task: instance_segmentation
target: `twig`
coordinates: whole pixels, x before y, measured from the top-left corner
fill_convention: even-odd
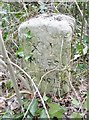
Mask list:
[[[74,0],[75,3],[79,11],[81,16],[83,17],[83,14],[78,4],[77,0]],[[87,24],[87,20],[84,18],[86,24]]]
[[[64,43],[63,34],[61,38],[62,39],[61,46],[60,55],[59,59],[60,63],[60,68],[62,68],[62,64],[63,60],[62,62],[63,58],[62,60],[63,48]],[[61,88],[60,85],[61,81],[60,83],[61,77],[61,73],[59,71],[59,81],[58,90],[58,94],[61,98],[61,90],[60,92]]]
[[[44,74],[43,74],[39,83],[38,86],[39,87],[44,77],[50,73],[56,71],[60,72],[66,70],[67,68],[66,67],[62,69],[59,69],[58,66],[56,67],[55,68],[48,71]]]
[[[1,58],[0,60],[0,64],[4,66],[6,69],[7,66],[3,60]]]
[[[1,54],[0,56],[1,60],[3,57]]]
[[[17,78],[21,80],[23,84],[24,86],[25,84],[26,90],[27,88],[30,92],[31,90],[29,86],[28,81],[27,81],[19,74],[17,74],[14,70],[16,77],[17,75]],[[1,58],[0,60],[0,64],[2,64],[6,69],[7,67],[7,66],[3,60]],[[3,57],[3,56],[2,55],[2,57]]]
[[[31,96],[32,93],[26,90],[19,91],[20,94],[30,94]],[[5,98],[6,102],[7,101],[11,99],[15,96],[16,96],[16,93],[13,94],[13,95],[8,98]]]
[[[16,67],[21,71],[29,78],[35,89],[39,96],[41,100],[46,113],[47,117],[50,119],[50,117],[47,110],[46,106],[42,97],[36,85],[30,75],[29,75],[20,67],[16,64],[12,62],[11,63],[12,65]]]
[[[26,111],[22,120],[24,120],[26,117],[32,104],[35,97],[35,94],[34,97],[28,107]]]
[[[27,18],[29,15],[27,11],[26,5],[23,1],[22,4],[26,12]]]
[[[77,92],[72,84],[71,79],[71,71],[69,70],[70,71],[65,73],[67,74],[69,80],[69,84],[72,89],[74,92],[78,101],[79,101],[80,107],[82,110],[82,107],[79,96]]]
[[[25,85],[26,89],[29,89],[27,90],[31,91],[28,81],[29,80],[25,80],[24,77],[23,77],[19,74],[16,73],[17,78],[21,80],[23,85]]]
[[[36,93],[37,92],[41,100],[46,113],[48,118],[50,119],[50,116],[49,115],[46,107],[43,99],[40,93],[33,80],[32,78],[31,80],[31,76],[26,73],[23,69],[16,64],[10,61],[10,63],[21,71],[30,79],[33,85],[36,90],[36,91],[35,93],[36,95]],[[35,95],[34,95],[34,96],[35,96]]]
[[[42,76],[38,85],[38,87],[39,87],[44,77],[50,73],[57,70],[58,71],[59,71],[58,67],[57,67],[53,69],[48,71],[44,74]]]
[[[58,67],[55,68],[45,73],[41,78],[40,83],[39,81],[38,87],[39,87],[44,77],[50,73],[51,72],[55,71],[55,70],[59,71]],[[27,110],[24,115],[23,120],[27,115],[28,111],[32,103],[32,101],[29,105]],[[34,100],[36,93],[35,91],[34,96],[33,100]],[[66,68],[63,68],[65,69],[62,69],[63,72]]]
[[[11,62],[9,58],[5,47],[4,42],[2,35],[2,31],[0,29],[0,45],[2,46],[0,46],[2,53],[3,56],[7,65],[8,69],[10,73],[10,76],[13,82],[14,87],[16,94],[19,104],[19,105],[22,109],[23,112],[22,102],[21,101],[21,97],[19,92],[18,87],[16,80],[15,75],[13,68],[11,64]]]
[[[82,21],[81,32],[80,43],[82,44],[83,32],[84,24],[85,20],[84,22],[85,16],[85,3],[83,3],[83,12]]]

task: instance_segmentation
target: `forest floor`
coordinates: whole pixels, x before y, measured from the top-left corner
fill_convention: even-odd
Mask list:
[[[47,94],[46,96],[50,98],[52,103],[59,103],[61,106],[66,108],[66,112],[64,114],[64,118],[65,118],[69,119],[67,118],[76,117],[74,116],[78,117],[82,116],[84,120],[87,116],[87,101],[86,103],[87,95],[87,80],[83,79],[79,81],[79,85],[78,86],[78,82],[74,81],[76,82],[72,83],[75,88],[76,92],[78,95],[78,101],[75,94],[75,90],[74,92],[72,88],[70,91],[70,92],[66,94],[61,97],[60,98],[55,95]],[[0,66],[0,116],[4,114],[7,110],[12,111],[15,115],[19,113],[20,112],[21,112],[19,108],[17,100],[13,87],[13,85],[10,79],[10,75],[7,69],[5,68],[1,65]],[[23,98],[24,100],[24,98],[29,100],[30,101],[32,100],[33,96],[33,94],[25,95],[23,94],[26,92],[23,92],[22,100]],[[19,81],[18,82],[19,88],[21,91],[25,91],[26,89],[23,84]],[[39,103],[39,108],[42,108],[43,107],[39,97],[37,94],[37,100],[38,98],[40,102]],[[48,108],[48,104],[46,103],[47,108]],[[78,113],[80,114],[77,114]]]

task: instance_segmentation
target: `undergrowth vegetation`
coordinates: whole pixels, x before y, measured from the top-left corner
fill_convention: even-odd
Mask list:
[[[51,118],[56,119],[61,118],[65,119],[72,118],[78,119],[76,118],[81,118],[85,120],[88,116],[87,111],[89,110],[87,97],[88,97],[87,87],[89,86],[88,81],[89,58],[89,17],[88,19],[89,13],[89,2],[62,2],[44,3],[40,2],[26,3],[18,3],[14,2],[10,3],[0,2],[0,25],[2,32],[0,36],[0,41],[4,41],[4,44],[0,43],[2,45],[6,48],[0,47],[3,48],[2,52],[0,51],[0,119],[8,118],[12,118],[14,120],[18,120],[26,118],[32,119],[45,118]],[[22,48],[21,48],[18,36],[18,28],[21,23],[37,15],[39,15],[43,13],[60,13],[69,15],[73,16],[76,20],[75,31],[74,31],[72,43],[71,48],[71,71],[70,69],[71,75],[71,79],[70,86],[71,90],[67,93],[60,97],[56,95],[46,94],[41,93],[38,88],[35,84],[34,82],[34,78],[30,77],[26,70],[28,69],[24,66],[24,61],[32,62],[33,58],[32,54],[28,55],[30,56],[25,56],[25,54]],[[31,84],[29,86],[29,80],[27,79],[30,79],[36,91],[32,91],[30,90]],[[31,37],[32,37],[30,32],[29,32],[25,35],[27,39],[31,39]],[[8,67],[13,69],[14,67],[14,74],[13,72],[12,74],[8,68]],[[18,82],[14,83],[14,82],[16,82],[11,80],[15,78]],[[10,60],[7,60],[7,57],[10,58]],[[20,97],[18,93],[18,91],[21,95]],[[6,57],[5,53],[7,53]],[[4,67],[1,66],[3,64]],[[14,66],[13,68],[10,66]],[[28,81],[26,84],[26,80]],[[18,83],[18,88],[17,86]],[[20,108],[19,106],[20,103]]]

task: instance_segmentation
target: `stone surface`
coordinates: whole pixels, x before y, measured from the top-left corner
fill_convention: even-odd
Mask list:
[[[74,26],[75,21],[72,17],[61,14],[52,14],[48,15],[46,14],[42,14],[44,15],[40,15],[25,22],[20,25],[18,30],[20,43],[23,48],[25,55],[26,56],[30,56],[30,58],[31,58],[29,63],[27,63],[29,70],[28,70],[33,77],[36,77],[36,83],[38,83],[43,75],[47,72],[51,70],[54,70],[48,73],[43,79],[40,87],[42,91],[46,89],[46,92],[55,92],[59,91],[63,92],[57,88],[61,87],[61,82],[66,80],[65,85],[67,84],[67,78],[64,72],[59,73],[61,72],[52,69],[59,68],[61,71],[61,68],[63,68],[69,64],[71,57],[71,45],[72,37]],[[26,37],[30,30],[32,38],[30,39],[29,39]],[[65,90],[63,91],[67,91],[66,88],[69,88],[65,86],[64,88]]]

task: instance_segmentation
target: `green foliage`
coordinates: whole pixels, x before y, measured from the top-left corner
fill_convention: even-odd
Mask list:
[[[16,56],[19,58],[23,58],[24,56],[23,48],[19,47],[17,51],[16,52]]]
[[[29,52],[29,55],[25,55],[24,49],[21,47],[17,37],[18,35],[17,31],[19,24],[30,18],[35,15],[37,15],[40,13],[44,13],[45,11],[49,12],[51,10],[48,10],[47,5],[44,3],[38,3],[40,4],[33,3],[26,5],[28,14],[28,18],[25,11],[21,4],[17,3],[19,4],[12,2],[14,3],[8,3],[0,2],[0,6],[2,9],[2,15],[0,12],[0,17],[2,18],[0,22],[0,27],[2,27],[3,33],[3,38],[7,44],[6,45],[7,49],[11,55],[10,54],[11,60],[17,61],[17,63],[21,64],[18,59],[19,58],[23,59],[26,61],[30,61],[30,62],[34,59],[31,51],[27,51]],[[80,72],[86,70],[86,66],[87,66],[85,61],[84,58],[85,57],[89,54],[89,36],[84,35],[84,32],[83,34],[83,38],[80,42],[81,34],[81,32],[82,18],[75,3],[69,2],[64,3],[60,2],[58,4],[58,0],[55,0],[54,5],[56,9],[52,12],[58,12],[60,13],[73,15],[76,19],[76,23],[77,23],[75,32],[74,36],[75,36],[73,45],[72,46],[73,51],[72,54],[74,60],[78,61],[74,66],[75,71],[74,74],[76,74],[76,78],[80,76],[77,75],[78,72],[80,75]],[[44,94],[43,99],[48,107],[48,111],[50,115],[51,118],[55,117],[60,118],[62,118],[63,115],[66,111],[67,110],[58,104],[52,102],[52,98],[50,98],[45,95]],[[47,118],[47,116],[43,107],[38,107],[39,103],[38,104],[38,99],[34,99],[29,109],[29,111],[27,117],[29,119],[33,119],[34,116],[37,116],[41,118]],[[13,118],[13,120],[19,120],[23,118],[23,113],[21,113],[14,115],[14,112],[8,110],[3,113],[2,118]],[[26,35],[25,33],[24,36],[26,39],[29,44],[32,38],[31,31],[28,31]],[[76,118],[74,119],[80,118],[83,116],[79,113],[75,112],[73,112],[70,117],[71,118]],[[79,107],[79,102],[74,98],[73,97],[71,102],[74,107]],[[29,104],[29,100],[23,100],[24,109],[27,110]],[[10,80],[6,82],[6,88],[9,89],[12,87],[12,84]],[[86,10],[85,11],[85,19],[88,19],[89,15],[89,7],[88,6]],[[78,4],[81,10],[83,11],[83,4],[85,3],[80,2]],[[83,104],[83,107],[86,111],[87,109],[87,102],[86,100]],[[13,40],[14,40],[18,47],[14,47]],[[65,90],[66,92],[67,90],[66,83],[63,87]],[[63,79],[64,77],[64,76],[60,78]],[[87,5],[89,6],[89,1]],[[82,75],[83,74],[81,74],[80,79]],[[81,61],[82,59],[82,63]],[[12,12],[14,13],[11,13]]]
[[[49,96],[48,98],[44,93],[43,99],[45,102],[49,100]]]
[[[14,113],[13,112],[9,110],[10,111],[6,111],[3,116],[4,117],[0,117],[0,120],[10,119],[13,120],[22,120],[23,116],[23,113],[21,113],[14,115]]]
[[[29,104],[29,100],[27,99],[23,99],[22,102],[23,105],[25,110],[27,109]]]
[[[86,58],[88,53],[89,53],[89,38],[87,36],[83,36],[82,43],[79,41],[79,38],[78,40],[75,44],[74,48],[73,46],[74,51],[73,55],[74,53],[74,60],[76,60],[80,59],[80,63],[79,61],[76,65],[76,72],[78,70],[82,71],[86,69],[87,65],[85,59]],[[82,61],[82,62],[81,63],[81,61]]]
[[[13,120],[22,120],[23,116],[23,113],[20,113],[12,116]]]
[[[45,110],[43,109],[40,114],[40,118],[47,118],[47,116]]]
[[[78,54],[82,55],[83,53],[83,46],[79,41],[76,45],[76,50]]]
[[[59,105],[60,104],[52,103],[48,103],[49,109],[49,113],[52,118],[54,117],[61,118],[63,117],[63,113],[66,112],[66,109]]]
[[[76,106],[79,106],[80,105],[78,101],[74,98],[72,98],[72,104]]]
[[[8,40],[8,32],[4,32],[3,37],[3,38],[5,41]]]
[[[82,63],[78,63],[76,67],[78,68],[76,69],[85,70],[86,66],[86,64]]]
[[[36,111],[38,107],[38,103],[37,99],[34,99],[32,102],[31,107],[30,105],[30,110],[29,110],[32,115],[34,116]]]
[[[70,118],[74,118],[76,120],[78,119],[79,120],[83,119],[82,118],[81,114],[76,112],[73,112],[70,117]]]
[[[82,44],[79,42],[77,42],[76,47],[76,53],[80,55],[86,55],[88,51],[89,47],[88,49],[89,41],[88,37],[84,36],[83,41],[82,39]]]
[[[47,118],[46,112],[45,111],[43,107],[42,108],[38,107],[38,99],[35,98],[32,102],[30,106],[31,107],[27,107],[29,105],[27,105],[26,104],[27,99],[25,102],[24,100],[25,104],[23,105],[27,106],[25,108],[28,109],[29,109],[29,111],[27,115],[28,116],[26,117],[31,119],[36,116],[42,118]],[[46,103],[48,106],[49,107],[48,112],[51,118],[55,117],[60,118],[62,118],[63,114],[66,112],[66,108],[63,107],[58,104],[54,103],[51,103],[47,100],[50,98],[45,95],[44,97],[43,97],[46,102]],[[27,103],[28,104],[28,102]]]
[[[3,116],[1,120],[8,118],[6,119],[8,119],[12,117],[13,115],[13,111],[10,110],[6,111],[3,115]]]
[[[11,80],[7,80],[9,81],[6,81],[6,85],[7,89],[9,89],[13,87],[13,84]]]
[[[32,38],[31,33],[31,31],[28,31],[26,35],[25,33],[24,35],[26,38],[26,40],[30,40]]]

